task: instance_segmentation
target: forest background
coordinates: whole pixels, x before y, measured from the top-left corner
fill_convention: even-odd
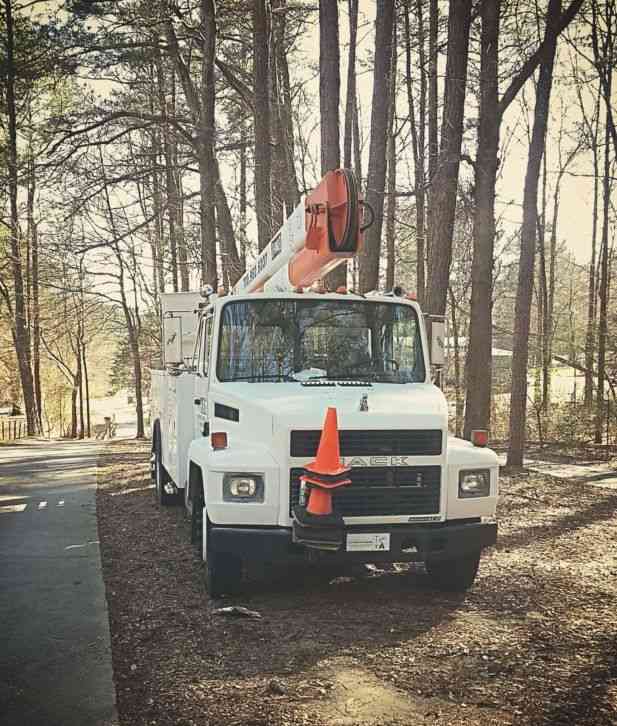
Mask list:
[[[164,292],[233,285],[287,216],[327,170],[341,166],[353,168],[376,217],[359,260],[330,274],[329,286],[344,284],[360,292],[399,285],[415,291],[426,312],[447,315],[449,356],[444,385],[452,402],[452,430],[467,436],[473,428],[490,428],[493,439],[507,440],[509,464],[521,464],[526,440],[611,444],[617,437],[617,311],[611,300],[616,216],[614,189],[617,154],[613,76],[617,60],[617,0],[321,0],[307,3],[296,0],[0,0],[0,401],[21,406],[30,432],[82,437],[91,434],[90,398],[127,388],[134,392],[138,436],[145,435],[144,402],[160,347],[159,295]]]

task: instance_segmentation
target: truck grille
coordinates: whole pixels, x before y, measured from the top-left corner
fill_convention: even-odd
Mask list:
[[[351,484],[338,490],[333,496],[333,509],[343,517],[365,516],[422,515],[438,513],[440,504],[440,466],[415,466],[411,467],[353,467],[350,473]],[[290,511],[299,502],[300,476],[305,472],[303,468],[290,469]]]
[[[364,430],[339,430],[341,456],[372,455],[440,455],[442,451],[442,430]],[[299,430],[291,432],[290,455],[294,457],[315,457],[321,434],[321,430]]]

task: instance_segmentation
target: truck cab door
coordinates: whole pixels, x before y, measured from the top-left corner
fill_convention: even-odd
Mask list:
[[[212,315],[202,318],[199,330],[199,337],[196,352],[194,401],[194,438],[198,438],[209,434],[208,394],[209,382],[209,371],[213,316]]]

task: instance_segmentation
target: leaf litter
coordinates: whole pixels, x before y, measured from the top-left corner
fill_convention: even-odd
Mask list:
[[[189,526],[181,507],[159,508],[149,487],[147,443],[111,441],[98,461],[98,501],[99,535],[110,617],[113,662],[120,722],[124,726],[296,726],[396,724],[463,724],[596,725],[617,723],[617,623],[614,614],[617,592],[617,492],[524,470],[502,474],[499,510],[499,544],[484,555],[475,585],[466,595],[446,595],[430,590],[421,566],[355,568],[338,576],[308,568],[257,573],[243,596],[212,601],[205,590],[201,561],[189,541]],[[221,607],[258,612],[262,618],[216,616]]]

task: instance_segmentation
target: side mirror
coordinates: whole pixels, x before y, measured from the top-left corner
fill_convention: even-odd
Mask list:
[[[181,365],[167,365],[167,372],[172,376],[177,377],[188,371]]]
[[[440,367],[445,365],[445,327],[444,316],[434,315],[426,315],[425,318],[429,343],[430,361],[431,365]]]
[[[167,365],[177,365],[182,363],[182,322],[180,317],[173,317],[171,314],[163,319],[164,360]]]

